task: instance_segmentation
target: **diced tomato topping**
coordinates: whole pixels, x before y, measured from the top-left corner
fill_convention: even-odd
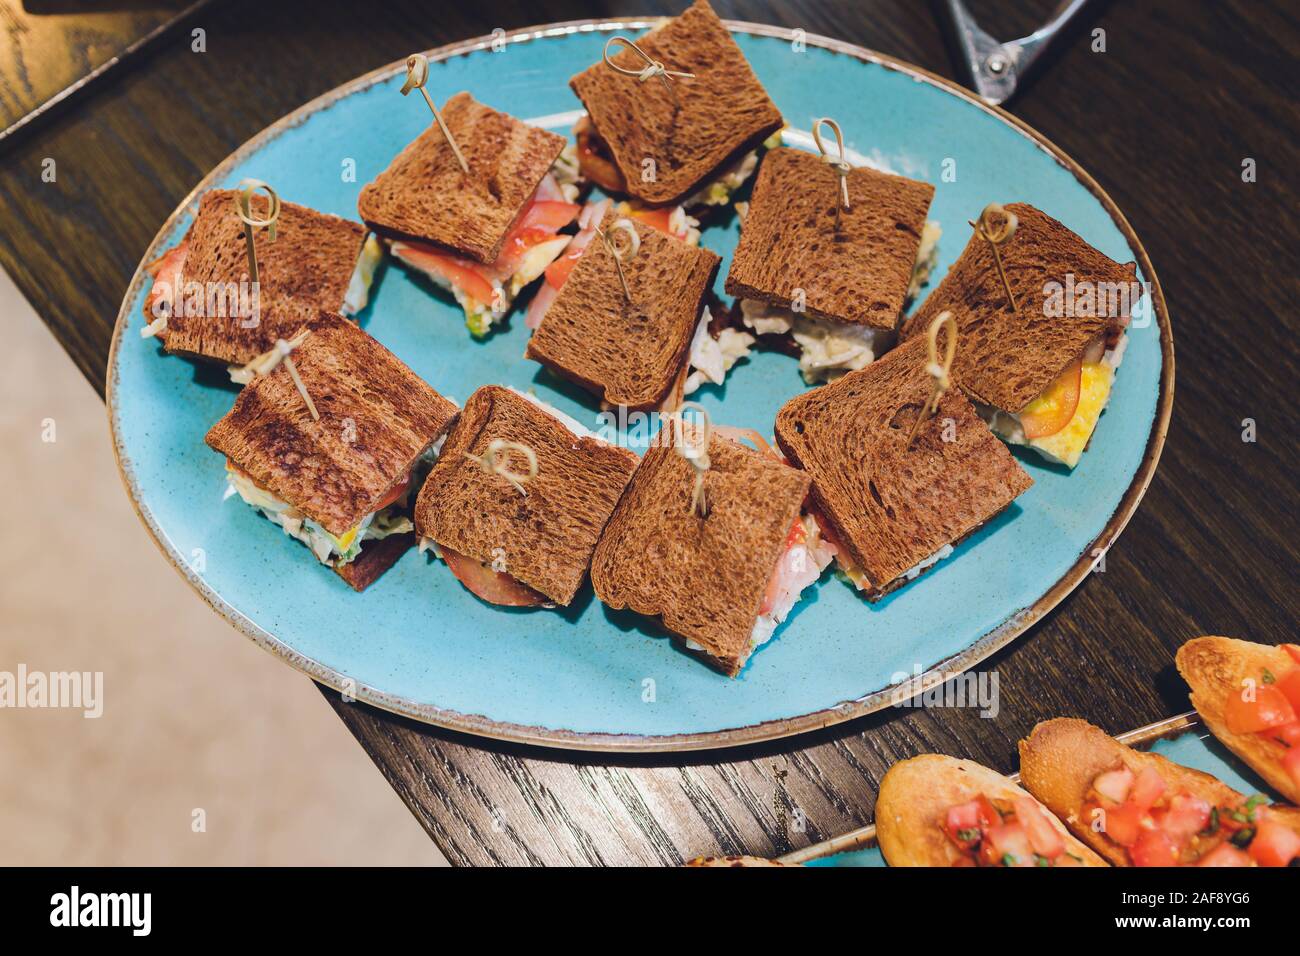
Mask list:
[[[1252,865],[1251,856],[1225,841],[1200,860],[1197,865],[1203,867],[1248,867]]]
[[[1250,856],[1260,867],[1288,867],[1293,859],[1300,857],[1300,834],[1284,825],[1273,820],[1265,819],[1258,824],[1255,835],[1249,844],[1248,851]]]
[[[1289,671],[1278,680],[1276,687],[1286,698],[1296,712],[1300,715],[1300,668],[1296,668]]]
[[[1295,710],[1286,696],[1275,685],[1260,684],[1255,688],[1254,699],[1246,700],[1244,691],[1229,693],[1225,708],[1225,720],[1230,731],[1239,734],[1255,733],[1294,722],[1297,718]]]
[[[1133,803],[1143,814],[1152,807],[1165,792],[1166,785],[1159,772],[1149,767],[1143,770],[1138,774],[1129,797],[1129,802]]]
[[[1281,645],[1288,655],[1298,664],[1300,664],[1300,644],[1288,643]]]
[[[1025,828],[1018,822],[1014,821],[1009,823],[997,824],[989,828],[986,839],[994,854],[997,862],[1010,866],[1029,866],[1035,864],[1033,847]]]
[[[1105,811],[1104,824],[1104,831],[1109,838],[1123,846],[1133,846],[1140,836],[1142,821],[1147,812],[1130,801],[1122,805]]]
[[[493,604],[505,606],[539,606],[547,602],[546,597],[504,572],[498,572],[474,559],[442,546],[441,552],[450,570],[465,587],[481,599]]]
[[[1026,439],[1033,439],[1049,437],[1065,428],[1073,417],[1078,405],[1081,391],[1082,360],[1080,356],[1037,398],[1024,410],[1020,412],[1019,417]]]
[[[1294,747],[1300,744],[1300,720],[1292,723],[1273,728],[1263,733],[1263,735],[1288,747]]]
[[[376,506],[375,511],[381,510],[391,505],[399,499],[406,491],[410,484],[410,475],[408,474],[402,481],[398,483],[380,503]]]
[[[1188,793],[1179,793],[1170,800],[1168,810],[1164,813],[1159,822],[1161,829],[1177,841],[1183,841],[1204,830],[1209,824],[1213,809],[1210,803],[1201,798]]]
[[[1300,788],[1300,745],[1292,745],[1282,759],[1282,767],[1296,786]]]
[[[1034,852],[1050,860],[1054,859],[1065,851],[1065,845],[1060,833],[1048,817],[1045,811],[1031,798],[1017,797],[1014,801],[1016,819],[1025,829]]]
[[[1118,769],[1100,774],[1093,783],[1094,789],[1100,794],[1116,804],[1123,804],[1127,799],[1135,777],[1134,773],[1125,766]]]
[[[945,830],[949,838],[960,847],[967,850],[974,848],[982,840],[983,828],[979,801],[974,800],[949,808],[945,822]]]
[[[1129,851],[1130,859],[1135,867],[1165,867],[1176,866],[1179,861],[1178,847],[1173,837],[1162,830],[1153,829],[1143,831]]]

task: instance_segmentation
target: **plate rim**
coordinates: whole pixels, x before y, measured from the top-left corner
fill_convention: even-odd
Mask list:
[[[314,680],[356,700],[432,726],[511,743],[568,750],[622,753],[662,753],[718,750],[808,733],[882,710],[897,696],[897,685],[888,685],[859,697],[802,715],[713,731],[658,735],[583,732],[506,722],[426,704],[371,687],[304,655],[246,617],[206,583],[172,545],[140,498],[133,465],[117,429],[117,352],[129,322],[130,308],[145,281],[144,267],[154,260],[178,221],[202,193],[235,166],[286,131],[345,98],[377,85],[405,68],[404,58],[379,67],[314,97],[255,134],[213,167],[167,217],[145,252],[126,291],[115,322],[106,368],[105,403],[115,463],[134,511],[162,555],[209,607],[253,642]],[[1005,123],[1055,160],[1097,199],[1125,238],[1147,280],[1160,339],[1162,365],[1155,414],[1140,465],[1104,527],[1069,569],[1035,602],[1010,614],[1005,621],[958,653],[935,663],[909,684],[917,694],[979,664],[1023,634],[1079,586],[1120,535],[1132,517],[1155,474],[1170,423],[1174,394],[1174,352],[1171,322],[1163,291],[1147,252],[1126,217],[1097,181],[1075,160],[1030,125],[960,85],[916,65],[846,41],[785,27],[726,19],[729,31],[805,43],[907,75],[957,97]],[[662,21],[663,17],[616,17],[564,21],[500,32],[451,43],[424,52],[433,63],[491,48],[494,43],[520,43],[583,32],[647,29]]]

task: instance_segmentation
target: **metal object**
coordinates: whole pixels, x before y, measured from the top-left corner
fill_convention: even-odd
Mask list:
[[[964,65],[971,85],[984,101],[992,105],[1001,105],[1014,95],[1019,84],[1055,37],[1084,6],[1088,0],[1062,0],[1047,23],[1029,35],[1012,41],[1000,42],[982,30],[966,8],[963,0],[944,0],[942,5],[948,16],[948,28],[955,42],[964,54]]]

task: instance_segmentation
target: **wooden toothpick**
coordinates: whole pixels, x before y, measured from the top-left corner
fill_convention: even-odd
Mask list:
[[[654,77],[658,77],[676,105],[680,105],[670,78],[695,79],[695,73],[668,70],[663,62],[654,59],[633,41],[625,37],[617,35],[610,38],[604,46],[603,59],[606,66],[623,75],[635,77],[642,83]],[[621,45],[632,51],[642,59],[646,65],[640,70],[630,69],[620,66],[611,58],[610,49],[615,44]]]
[[[502,477],[526,497],[525,483],[536,477],[539,469],[537,455],[531,447],[523,443],[501,439],[492,439],[483,455],[477,456],[465,451],[465,457],[477,463],[485,473],[492,474]],[[521,453],[527,463],[527,473],[516,472],[510,469],[510,456],[512,452]]]
[[[705,476],[710,467],[709,446],[712,427],[708,412],[698,402],[684,402],[672,417],[674,448],[696,471],[689,511],[701,518],[707,518],[710,510],[705,484]],[[685,417],[688,410],[696,411],[699,419],[699,440],[697,444],[686,441]]]
[[[280,211],[280,200],[277,193],[265,182],[255,179],[244,179],[239,183],[234,199],[236,211],[244,225],[244,229],[250,281],[255,286],[259,284],[259,274],[254,237],[254,229],[264,227],[268,228],[268,239],[273,243],[276,239],[276,224]],[[252,216],[252,195],[259,189],[265,190],[268,196],[269,206],[267,218],[259,220]]]
[[[824,161],[833,167],[839,175],[841,190],[841,206],[846,211],[850,209],[850,202],[848,186],[848,175],[853,167],[846,161],[843,134],[840,126],[833,118],[824,117],[817,120],[812,129],[814,141]],[[820,129],[823,124],[828,125],[834,134],[839,154],[837,159],[830,154],[822,140]]]
[[[256,378],[268,375],[283,362],[307,408],[313,420],[318,421],[320,417],[316,407],[302,380],[291,354],[293,350],[299,347],[310,334],[310,330],[304,329],[288,340],[278,339],[272,349],[256,357],[244,366],[231,372],[231,379],[244,385]]]
[[[998,271],[1012,311],[1018,313],[1018,306],[1013,294],[1000,256],[999,245],[1009,240],[1016,232],[1018,221],[1016,215],[1007,211],[999,204],[991,203],[982,211],[978,220],[969,222],[976,232],[990,244]]]
[[[907,448],[910,448],[922,422],[927,420],[936,413],[942,395],[951,387],[950,374],[957,346],[957,327],[951,311],[942,311],[931,323],[927,331],[927,351],[928,357],[927,370],[933,380],[931,395],[917,415],[907,441]],[[938,334],[945,326],[948,332],[942,364],[939,359],[938,348]]]
[[[413,89],[418,89],[423,96],[439,128],[452,150],[461,168],[467,176],[471,171],[455,139],[426,88],[429,65],[428,58],[423,54],[416,53],[408,57],[406,62],[407,72],[406,80],[400,90],[401,94],[405,96]]]
[[[632,301],[623,266],[624,258],[631,259],[639,252],[640,238],[635,226],[630,219],[622,218],[612,222],[608,232],[597,227],[597,232],[607,250],[614,259],[618,275],[627,304],[631,305]],[[620,249],[614,238],[609,234],[616,229],[629,237],[626,249]]]

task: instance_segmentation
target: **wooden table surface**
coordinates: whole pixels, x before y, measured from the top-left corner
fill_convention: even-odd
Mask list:
[[[1177,401],[1162,464],[1135,518],[1105,565],[1036,628],[984,664],[998,673],[1002,708],[994,720],[967,709],[892,710],[799,738],[736,750],[672,756],[585,755],[505,745],[434,729],[325,695],[449,860],[459,864],[677,863],[696,854],[741,852],[771,856],[869,822],[876,784],[895,760],[930,750],[966,755],[1005,771],[1014,767],[1015,742],[1042,718],[1076,714],[1117,732],[1185,710],[1186,694],[1172,667],[1173,650],[1190,636],[1212,632],[1272,642],[1295,639],[1297,546],[1297,286],[1300,222],[1295,215],[1298,113],[1294,58],[1300,35],[1293,3],[1124,0],[1091,5],[1076,33],[1010,107],[1075,157],[1114,198],[1140,235],[1162,281],[1173,319],[1178,360]],[[361,25],[353,3],[271,4],[221,0],[200,16],[208,52],[193,54],[186,34],[116,72],[68,110],[26,130],[0,148],[0,259],[86,376],[102,389],[112,324],[136,265],[161,222],[209,169],[250,136],[308,98],[416,49],[537,22],[675,11],[682,4],[632,0],[608,3],[446,4],[399,2],[369,7]],[[911,0],[718,2],[721,16],[793,26],[859,43],[948,76],[958,76],[929,7]],[[971,3],[993,33],[1010,37],[1033,27],[1034,12],[1009,19]],[[1106,53],[1089,50],[1093,28],[1106,30]],[[42,182],[42,160],[57,160],[57,182]],[[1255,421],[1257,441],[1242,441],[1244,419]],[[1243,182],[1242,163],[1254,159],[1257,181]]]

